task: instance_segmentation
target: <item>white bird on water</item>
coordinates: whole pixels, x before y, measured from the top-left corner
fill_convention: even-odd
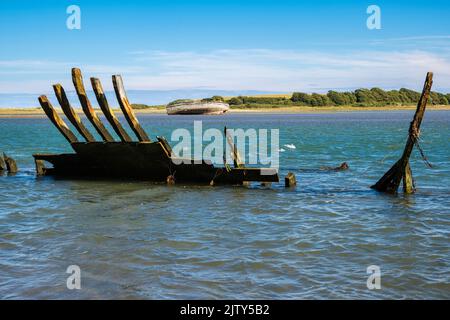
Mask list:
[[[284,146],[287,148],[292,149],[296,149],[296,146],[293,144],[285,144]]]

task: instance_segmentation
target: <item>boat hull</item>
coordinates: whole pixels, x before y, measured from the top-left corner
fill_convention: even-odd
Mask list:
[[[175,115],[179,114],[182,115],[195,114],[216,115],[223,114],[229,110],[229,105],[225,103],[181,103],[183,104],[178,104],[170,106],[167,106],[166,111],[167,109],[167,114],[171,115]]]

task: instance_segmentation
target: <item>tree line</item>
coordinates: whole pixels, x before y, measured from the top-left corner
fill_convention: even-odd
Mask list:
[[[226,101],[231,105],[238,106],[270,105],[285,106],[342,106],[377,106],[400,105],[412,105],[417,103],[420,97],[420,93],[409,89],[403,88],[399,90],[392,90],[386,91],[379,88],[374,88],[370,89],[358,89],[354,91],[340,92],[331,90],[324,94],[314,93],[310,94],[301,92],[294,92],[291,97],[262,97],[240,96],[232,98]],[[431,91],[429,104],[438,105],[450,105],[450,94],[445,94]]]

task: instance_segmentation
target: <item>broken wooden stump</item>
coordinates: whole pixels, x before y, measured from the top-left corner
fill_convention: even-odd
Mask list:
[[[170,185],[175,185],[175,177],[173,175],[169,175],[166,180],[167,184]]]
[[[286,188],[295,187],[297,183],[296,182],[296,178],[294,173],[290,172],[286,175],[285,180],[285,186]]]
[[[18,169],[16,162],[13,158],[9,157],[4,153],[3,154],[3,158],[6,165],[6,170],[10,173],[17,173]]]
[[[403,153],[401,157],[385,174],[378,182],[370,187],[378,191],[390,193],[396,193],[403,178],[403,185],[404,193],[411,193],[415,192],[415,188],[411,171],[409,160],[411,154],[414,146],[418,141],[420,134],[420,127],[424,114],[427,102],[431,91],[433,74],[432,72],[428,72],[426,78],[420,99],[419,100],[415,114],[409,128],[409,133]]]
[[[35,163],[36,173],[38,176],[44,176],[46,172],[44,161],[42,160],[35,159]]]
[[[349,164],[348,166],[347,162],[343,162],[342,164],[341,162],[341,165],[335,168],[334,167],[334,171],[344,171],[349,169]]]

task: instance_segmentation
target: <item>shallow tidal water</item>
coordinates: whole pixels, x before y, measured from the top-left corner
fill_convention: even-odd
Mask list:
[[[17,160],[21,172],[12,176],[0,175],[0,299],[118,298],[123,299],[317,299],[450,298],[450,150],[449,145],[450,111],[427,111],[422,126],[422,146],[433,168],[426,168],[416,149],[410,162],[418,190],[414,195],[386,195],[369,189],[401,155],[414,111],[284,115],[278,114],[232,114],[221,116],[187,116],[141,115],[140,120],[150,136],[163,135],[169,139],[173,129],[182,127],[192,130],[193,120],[203,120],[204,128],[280,128],[280,178],[290,171],[296,174],[298,184],[295,190],[286,190],[280,182],[268,188],[253,184],[249,187],[221,186],[162,185],[147,182],[64,180],[35,176],[32,154],[70,152],[70,146],[46,118],[0,119],[0,149]],[[68,290],[66,285],[68,265],[78,265],[81,269],[81,290]],[[381,290],[369,290],[366,285],[370,264],[381,268]],[[339,172],[319,170],[323,166],[336,166],[345,160],[351,170]],[[295,149],[284,146],[293,144]]]

